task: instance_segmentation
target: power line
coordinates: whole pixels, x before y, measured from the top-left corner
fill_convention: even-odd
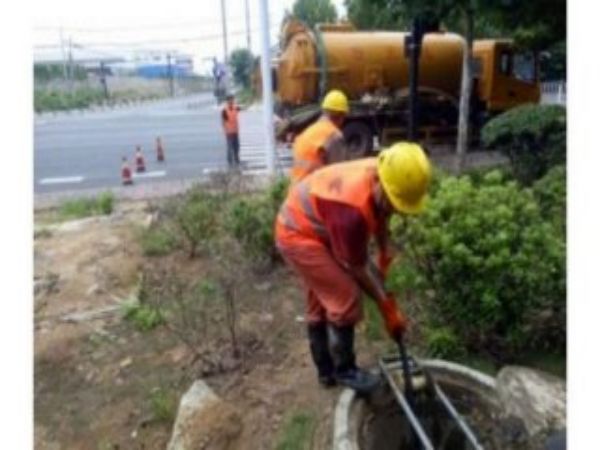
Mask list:
[[[159,40],[153,40],[130,42],[90,42],[80,43],[79,45],[87,46],[106,47],[125,47],[149,45],[166,44],[180,43],[222,39],[222,34],[215,34],[200,36],[182,38]],[[37,49],[52,48],[56,48],[60,47],[60,44],[38,44],[33,47]],[[245,34],[246,30],[237,30],[228,33],[229,36],[241,36]],[[278,28],[278,25],[273,25],[269,28],[272,30]],[[260,30],[250,30],[251,33],[258,33]]]
[[[126,32],[144,30],[151,30],[175,28],[187,27],[191,27],[209,24],[214,24],[216,19],[208,19],[205,21],[183,22],[177,23],[168,23],[149,25],[127,26],[116,26],[92,28],[66,27],[62,27],[63,31],[68,32],[95,33],[113,32],[115,31]],[[59,26],[38,26],[33,28],[36,31],[57,31],[62,28]],[[226,18],[228,22],[239,22],[245,20],[245,16],[235,16]]]

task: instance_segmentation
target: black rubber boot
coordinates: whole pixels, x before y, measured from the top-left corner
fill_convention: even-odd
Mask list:
[[[354,326],[349,326],[339,327],[329,324],[328,328],[330,344],[335,368],[335,378],[338,384],[346,386],[353,389],[360,394],[371,394],[381,382],[379,377],[357,367],[355,362],[354,345]]]
[[[325,322],[320,322],[308,325],[308,334],[312,358],[317,370],[319,383],[325,387],[331,387],[336,385],[334,374],[334,364],[329,350],[328,341],[327,326]]]

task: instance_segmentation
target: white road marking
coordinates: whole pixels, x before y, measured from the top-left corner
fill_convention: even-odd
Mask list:
[[[57,184],[65,184],[80,183],[84,180],[84,176],[71,176],[69,177],[64,177],[44,178],[39,180],[38,182],[40,185]]]
[[[135,172],[133,174],[133,178],[153,178],[162,177],[166,176],[166,171],[153,171],[149,172],[143,172],[139,173]]]

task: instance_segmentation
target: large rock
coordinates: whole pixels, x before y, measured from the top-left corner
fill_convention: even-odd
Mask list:
[[[496,380],[496,388],[504,416],[516,418],[521,420],[528,434],[532,436],[566,428],[566,386],[564,380],[532,369],[513,366],[509,366],[502,369],[499,373]]]
[[[233,448],[242,428],[240,419],[233,407],[219,398],[203,380],[197,380],[181,399],[178,412],[173,431],[167,450],[198,450],[207,449],[216,450]]]

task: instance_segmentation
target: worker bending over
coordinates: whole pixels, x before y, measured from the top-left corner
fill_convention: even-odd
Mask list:
[[[319,382],[325,386],[341,384],[363,392],[369,392],[378,384],[378,378],[356,366],[354,350],[354,327],[362,318],[361,290],[376,301],[390,337],[399,338],[406,329],[407,321],[397,308],[394,297],[384,289],[384,279],[391,260],[389,244],[389,218],[393,212],[416,214],[422,210],[431,176],[430,164],[420,145],[409,143],[398,143],[374,157],[333,164],[316,171],[291,187],[278,215],[275,226],[276,244],[281,254],[302,280],[306,290],[306,313],[311,354],[318,373]],[[368,255],[368,243],[374,237],[378,246],[377,269],[373,268]]]
[[[321,105],[322,113],[320,118],[296,137],[293,146],[293,165],[291,171],[291,177],[292,183],[297,182],[315,170],[327,164],[344,160],[346,155],[344,137],[340,130],[349,111],[348,101],[344,93],[338,90],[331,90],[324,98]]]

